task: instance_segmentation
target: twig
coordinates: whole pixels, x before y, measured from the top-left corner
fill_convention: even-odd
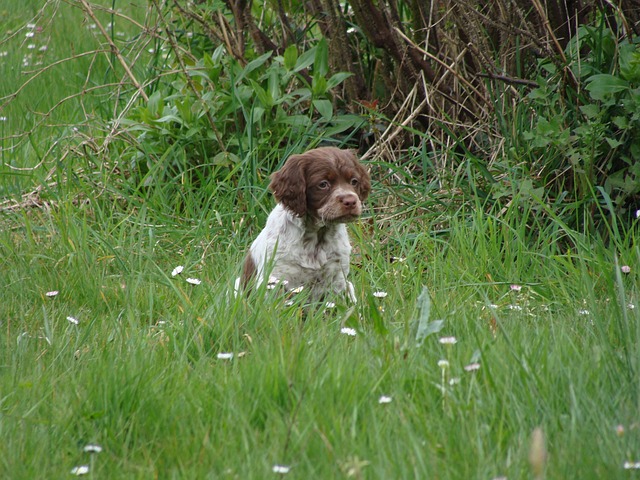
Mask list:
[[[96,24],[105,39],[110,46],[112,51],[118,59],[125,72],[144,100],[148,102],[149,98],[131,71],[120,51],[95,15],[89,4],[88,4],[86,0],[80,0],[86,12]]]
[[[530,80],[510,77],[503,75],[498,75],[491,73],[478,73],[477,76],[485,78],[488,78],[501,81],[509,84],[513,84],[524,85],[534,87],[538,87],[538,83],[534,81]]]

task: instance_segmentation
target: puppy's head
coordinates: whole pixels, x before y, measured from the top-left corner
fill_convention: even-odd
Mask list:
[[[359,162],[354,152],[333,147],[322,147],[289,157],[284,166],[271,176],[270,188],[278,201],[287,209],[298,216],[308,216],[324,223],[342,223],[351,221],[359,217],[362,212],[362,202],[368,197],[370,190],[370,177],[366,169]]]

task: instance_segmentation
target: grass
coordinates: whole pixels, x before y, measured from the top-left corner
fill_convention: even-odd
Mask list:
[[[407,252],[404,262],[389,263],[385,254],[372,246],[384,241],[385,231],[365,231],[362,225],[353,227],[356,246],[368,260],[353,272],[361,299],[355,308],[339,303],[334,309],[286,307],[280,298],[256,294],[247,300],[229,298],[230,280],[237,271],[246,238],[234,243],[230,230],[215,236],[214,217],[200,220],[208,227],[183,219],[171,225],[151,217],[163,212],[135,212],[109,224],[96,204],[83,210],[71,204],[50,212],[34,211],[4,218],[0,244],[3,289],[0,370],[2,452],[0,466],[12,478],[62,477],[79,464],[90,464],[92,476],[119,478],[179,477],[194,478],[220,477],[265,478],[276,464],[291,466],[291,478],[411,478],[433,476],[441,478],[528,478],[529,437],[534,428],[541,425],[547,441],[549,478],[624,478],[623,462],[636,460],[638,391],[637,310],[637,272],[619,273],[614,254],[596,241],[584,239],[569,256],[540,234],[540,244],[530,248],[517,234],[519,219],[513,214],[504,219],[476,214],[452,216],[447,242],[425,233],[398,245]],[[427,285],[432,304],[430,320],[445,319],[444,328],[417,347],[415,338],[422,286]],[[630,265],[637,264],[637,248],[618,253]],[[103,447],[102,454],[85,454],[81,449],[92,442]],[[442,345],[439,337],[456,336],[456,345]],[[356,329],[356,337],[339,333],[343,325]],[[475,358],[479,358],[479,371],[463,370]],[[187,269],[175,278],[169,273],[179,263]],[[186,275],[203,280],[199,286],[186,283]],[[232,360],[217,358],[220,352],[234,352]],[[438,360],[450,361],[443,377]],[[385,298],[373,297],[373,290],[388,292]],[[379,404],[382,395],[391,396],[391,403]]]
[[[268,478],[283,475],[272,471],[275,465],[290,467],[287,478],[364,478],[519,479],[534,478],[529,460],[532,433],[540,426],[544,436],[546,478],[630,478],[625,462],[640,462],[639,400],[640,340],[638,268],[640,258],[636,230],[617,234],[611,243],[566,228],[559,219],[541,222],[530,199],[515,198],[507,209],[496,211],[477,204],[452,207],[427,195],[411,209],[391,212],[370,208],[365,219],[349,228],[356,252],[352,275],[360,301],[354,306],[337,299],[335,308],[306,304],[302,296],[289,306],[276,294],[254,293],[248,298],[234,298],[228,293],[250,240],[257,234],[272,203],[260,185],[241,202],[232,188],[212,181],[195,191],[187,185],[160,185],[144,193],[128,190],[119,174],[81,163],[88,157],[69,157],[68,173],[42,191],[46,206],[5,209],[0,217],[0,478],[67,478],[74,467],[89,465],[88,478]],[[40,172],[25,172],[23,183],[12,185],[14,174],[0,170],[0,191],[9,195],[41,180]],[[411,199],[416,193],[389,187],[376,177],[372,206],[388,195]],[[420,346],[415,336],[422,328],[431,329]],[[37,162],[24,150],[21,161],[30,166]],[[86,445],[100,445],[101,453],[83,452]],[[176,265],[185,265],[182,275],[170,275]],[[442,337],[456,337],[456,344],[441,344]],[[343,327],[355,329],[356,336],[340,333]],[[198,286],[187,283],[188,277],[202,280]]]

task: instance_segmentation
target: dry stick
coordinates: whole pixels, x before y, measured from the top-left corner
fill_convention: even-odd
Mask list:
[[[549,21],[548,17],[541,4],[539,0],[532,0],[532,2],[537,11],[537,12],[541,19],[544,27],[551,39],[554,45],[557,52],[560,56],[563,62],[566,63],[566,57],[562,48],[560,45],[558,40],[554,33]]]
[[[532,80],[516,78],[503,75],[496,74],[490,73],[478,73],[477,76],[485,78],[489,78],[494,80],[498,80],[503,82],[509,84],[523,85],[533,87],[537,87],[539,86],[538,82]]]
[[[136,88],[144,100],[148,102],[149,99],[127,64],[120,51],[97,18],[86,0],[80,0],[86,12],[92,19],[94,21],[109,45],[110,45],[112,53],[116,55],[125,72]]]
[[[146,30],[145,26],[134,19],[128,16],[117,10],[99,5],[94,4],[93,6],[95,10],[102,11],[110,15],[121,18],[129,22],[138,28],[142,31]]]
[[[228,51],[233,54],[234,50],[230,40],[228,31],[227,30],[224,17],[221,11],[218,11],[218,22],[224,38],[224,41],[227,46]],[[237,57],[242,57],[242,55],[238,54]]]
[[[380,138],[361,158],[364,160],[373,154],[374,151],[378,149],[383,145],[391,141],[402,132],[401,131],[417,117],[428,102],[426,98],[422,100],[418,107],[414,109],[412,113],[400,123],[396,123],[396,119],[404,112],[409,101],[415,97],[418,84],[416,84],[412,89],[409,95],[406,97],[397,114]],[[392,133],[391,131],[395,125],[395,129]]]
[[[469,88],[480,98],[486,103],[487,101],[481,93],[469,82],[455,70],[454,71],[453,67],[447,64],[436,56],[427,51],[416,44],[400,30],[396,26],[397,33],[409,44],[425,56],[438,63]],[[459,57],[463,54],[467,52],[463,51]]]

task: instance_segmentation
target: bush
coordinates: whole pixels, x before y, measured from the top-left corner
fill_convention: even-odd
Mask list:
[[[633,221],[640,197],[640,53],[638,40],[619,38],[613,30],[605,25],[604,18],[598,26],[582,25],[565,50],[566,64],[559,64],[551,59],[542,59],[537,64],[535,75],[538,86],[530,91],[516,109],[514,114],[522,128],[519,135],[512,136],[515,148],[511,152],[511,162],[522,165],[524,177],[517,181],[530,186],[538,198],[555,206],[558,214],[563,213],[566,220],[575,227],[600,228],[608,216],[613,215]]]
[[[188,66],[185,58],[176,58],[176,51],[169,60],[178,71],[169,82],[159,76],[155,90],[146,103],[136,108],[122,123],[136,141],[136,148],[129,151],[129,161],[147,186],[188,172],[193,180],[194,170],[201,177],[213,175],[218,180],[233,181],[233,174],[253,159],[262,159],[255,167],[265,174],[273,170],[281,159],[273,154],[274,149],[288,151],[317,142],[323,138],[329,139],[359,126],[363,121],[359,116],[335,112],[331,91],[349,76],[345,72],[329,75],[327,43],[321,40],[301,54],[295,45],[289,46],[281,57],[269,52],[255,57],[244,64],[230,55],[221,45],[210,54],[204,52]],[[179,65],[186,65],[181,71]]]

